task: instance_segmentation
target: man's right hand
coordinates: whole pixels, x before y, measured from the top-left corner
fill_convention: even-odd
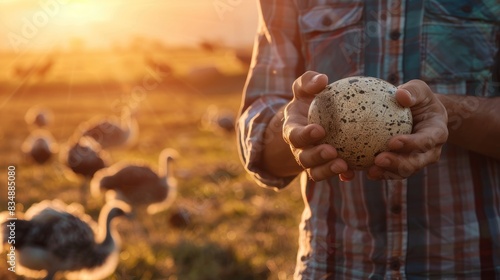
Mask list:
[[[340,179],[346,181],[351,180],[354,176],[354,172],[350,169],[345,161],[337,157],[337,152],[335,148],[328,144],[318,144],[326,135],[324,128],[317,124],[308,124],[308,113],[310,105],[316,94],[322,91],[328,85],[328,78],[326,75],[311,71],[307,71],[293,83],[293,92],[294,96],[293,100],[289,102],[284,111],[283,136],[285,142],[289,144],[292,152],[298,164],[307,171],[310,178],[315,181],[320,181],[338,175]]]

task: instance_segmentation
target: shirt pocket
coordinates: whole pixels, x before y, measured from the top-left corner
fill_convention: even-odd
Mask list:
[[[422,30],[421,61],[421,76],[424,81],[455,81],[459,80],[480,81],[491,78],[491,70],[495,61],[495,57],[498,47],[495,41],[499,28],[498,24],[500,19],[500,5],[496,4],[496,0],[470,2],[465,0],[460,6],[456,1],[442,1],[432,0],[425,3],[424,25]]]
[[[321,4],[315,3],[310,3],[305,6],[300,7],[299,24],[300,34],[303,41],[303,47],[302,51],[305,58],[307,69],[317,71],[326,74],[332,82],[348,76],[361,75],[364,69],[363,58],[364,41],[362,29],[363,7],[363,1],[307,1],[310,2],[321,2]]]
[[[425,8],[430,17],[440,18],[449,21],[471,20],[494,23],[500,23],[500,6],[498,0],[468,0],[464,1],[448,0],[429,0],[425,2]]]

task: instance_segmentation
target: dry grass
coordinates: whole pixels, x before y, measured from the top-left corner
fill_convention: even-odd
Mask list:
[[[36,166],[24,160],[20,152],[21,143],[30,132],[24,121],[24,113],[34,104],[41,104],[54,111],[55,121],[49,128],[58,142],[64,143],[79,123],[94,116],[116,114],[119,105],[132,104],[138,108],[138,120],[140,129],[139,142],[129,149],[112,151],[113,161],[141,159],[156,167],[158,153],[165,147],[175,148],[182,156],[176,163],[175,173],[179,183],[179,196],[170,210],[153,216],[139,215],[133,221],[121,220],[118,225],[123,245],[118,267],[110,279],[290,279],[295,264],[299,215],[303,207],[297,183],[279,193],[258,187],[246,174],[239,161],[234,133],[222,133],[204,129],[199,123],[208,105],[213,104],[237,113],[246,70],[228,51],[221,50],[210,54],[194,50],[165,50],[152,52],[155,59],[168,63],[175,71],[169,76],[155,76],[155,70],[144,65],[144,54],[130,52],[71,54],[57,53],[52,70],[44,77],[19,78],[12,70],[18,65],[29,65],[47,58],[45,54],[0,55],[0,103],[2,115],[0,122],[0,177],[5,183],[7,165],[16,165],[16,193],[17,211],[21,212],[40,200],[59,198],[68,203],[78,201],[78,182],[67,179],[59,162],[55,160],[45,166]],[[191,69],[214,64],[221,72],[207,80],[188,76]],[[188,225],[176,227],[169,222],[177,211],[186,211],[191,216]],[[86,212],[96,220],[103,199],[90,199]],[[7,262],[0,261],[0,279],[22,279],[7,270]],[[0,212],[7,208],[6,187],[0,197]]]

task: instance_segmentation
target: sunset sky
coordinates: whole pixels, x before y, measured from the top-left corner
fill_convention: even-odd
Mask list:
[[[98,48],[126,44],[130,39],[138,36],[160,40],[169,45],[190,45],[205,40],[219,42],[229,45],[247,45],[252,43],[257,24],[256,1],[250,0],[98,0],[0,0],[0,49],[10,51],[25,51],[55,48],[67,48],[72,40],[83,41],[86,48]]]

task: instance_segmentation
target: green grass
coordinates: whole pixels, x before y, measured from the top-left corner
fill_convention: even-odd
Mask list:
[[[152,216],[141,214],[133,220],[120,220],[117,227],[123,242],[119,265],[111,279],[290,279],[295,265],[299,216],[303,206],[299,188],[296,182],[280,193],[258,187],[247,175],[238,158],[235,135],[202,129],[200,121],[208,106],[212,104],[237,113],[246,70],[223,51],[208,54],[192,50],[175,53],[156,53],[155,56],[169,61],[178,71],[175,75],[161,80],[154,89],[148,90],[138,100],[132,89],[137,85],[141,86],[146,73],[140,54],[127,53],[123,54],[95,53],[82,56],[60,54],[55,68],[45,80],[20,80],[13,77],[11,69],[19,60],[30,61],[36,59],[36,55],[17,57],[2,55],[6,62],[0,70],[0,100],[2,115],[0,122],[0,178],[5,183],[7,166],[13,163],[16,167],[16,193],[17,211],[22,212],[38,201],[58,198],[69,204],[79,200],[78,189],[80,182],[67,179],[62,172],[63,167],[56,159],[46,166],[38,167],[24,160],[20,151],[21,144],[30,132],[24,121],[24,113],[32,106],[40,103],[54,111],[55,121],[49,128],[59,143],[63,144],[79,123],[97,115],[116,114],[117,104],[133,104],[137,106],[140,131],[139,142],[128,150],[111,151],[113,161],[142,159],[157,168],[158,154],[165,147],[175,148],[181,156],[175,163],[175,173],[178,179],[179,193],[176,201],[168,211]],[[209,81],[201,82],[186,76],[187,69],[209,63],[219,66],[225,75]],[[175,227],[168,222],[179,209],[189,212],[190,222],[185,227]],[[91,198],[85,212],[96,219],[104,199]],[[0,261],[0,279],[22,279],[9,272],[5,261]],[[0,212],[7,208],[6,187],[1,187]]]

